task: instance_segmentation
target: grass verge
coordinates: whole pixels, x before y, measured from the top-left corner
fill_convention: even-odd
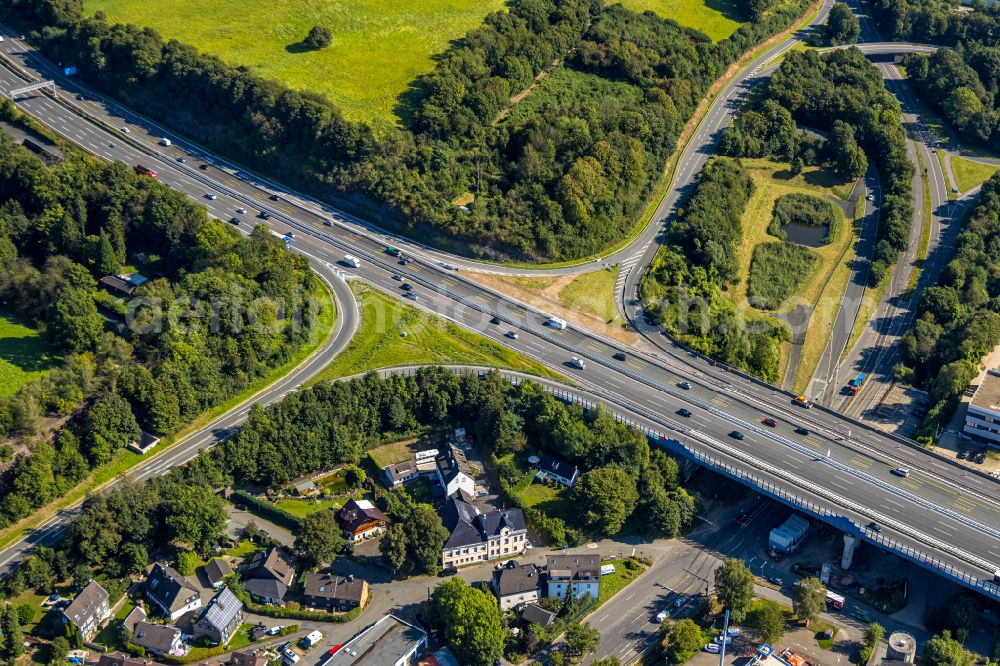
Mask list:
[[[1000,167],[977,162],[957,156],[951,156],[951,163],[956,185],[961,193],[964,193],[983,183],[993,175]]]
[[[916,285],[922,271],[922,266],[928,255],[930,238],[932,214],[932,205],[928,174],[922,155],[918,152],[918,163],[923,192],[923,224],[914,268],[911,273],[908,283],[907,289],[912,290]]]
[[[623,0],[622,4],[627,8],[640,13],[650,10],[661,17],[671,19],[684,26],[698,30],[704,33],[715,42],[727,38],[742,25],[742,12],[733,0]]]
[[[73,506],[88,493],[96,491],[143,462],[147,462],[161,455],[173,446],[214,419],[236,407],[289,373],[317,349],[327,342],[333,334],[336,317],[336,308],[332,293],[324,286],[321,293],[317,295],[323,302],[311,339],[284,364],[275,368],[255,381],[246,390],[200,415],[179,432],[165,438],[149,453],[142,455],[125,450],[118,453],[111,463],[96,470],[83,481],[62,497],[40,508],[27,517],[0,531],[0,549],[5,548],[33,529],[45,523],[59,511]]]
[[[545,366],[484,337],[466,330],[453,323],[419,309],[373,288],[354,282],[351,287],[360,302],[361,326],[347,348],[329,365],[309,382],[310,384],[388,367],[422,364],[457,364],[487,366],[522,371],[547,377],[561,377]]]
[[[11,395],[23,384],[38,379],[55,366],[58,358],[38,330],[22,323],[13,315],[0,312],[0,397]]]

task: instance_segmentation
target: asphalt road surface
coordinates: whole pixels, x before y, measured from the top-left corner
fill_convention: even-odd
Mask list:
[[[91,99],[76,100],[76,84],[57,77],[61,101],[39,94],[17,101],[25,111],[91,152],[130,164],[141,163],[158,171],[161,180],[205,203],[212,215],[228,220],[239,205],[250,209],[239,226],[245,229],[262,210],[270,213],[269,223],[276,233],[295,232],[294,248],[310,257],[318,270],[347,271],[382,289],[399,294],[395,273],[414,286],[418,304],[549,365],[600,395],[601,399],[648,428],[668,429],[692,448],[709,453],[742,469],[752,469],[781,487],[808,497],[863,526],[873,520],[883,525],[883,533],[972,573],[985,578],[999,561],[1000,516],[997,483],[980,475],[964,476],[965,470],[882,434],[850,424],[830,412],[792,407],[788,395],[752,382],[682,373],[653,356],[636,354],[594,334],[573,328],[554,330],[544,326],[545,315],[469,281],[443,263],[420,257],[403,266],[384,253],[386,239],[346,225],[325,226],[330,214],[297,204],[250,174],[234,171],[199,149],[177,141],[162,152],[156,144],[165,131],[96,98],[92,92],[82,92]],[[14,40],[5,40],[0,49],[23,67],[39,61]],[[9,69],[1,69],[0,85],[10,87],[23,81]],[[888,474],[894,464],[909,464],[912,472],[905,480]],[[346,252],[362,259],[356,271],[341,262]],[[586,360],[586,370],[569,365],[573,355]],[[774,429],[759,424],[767,416],[779,420]],[[736,429],[746,435],[739,442],[728,435]],[[504,337],[510,329],[521,333],[516,341]],[[682,406],[693,413],[687,418],[675,415]],[[499,317],[501,325],[490,324],[491,316]],[[683,381],[690,381],[690,389],[678,388]],[[130,127],[127,134],[115,128]]]

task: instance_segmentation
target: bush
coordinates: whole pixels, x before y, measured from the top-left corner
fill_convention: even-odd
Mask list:
[[[825,226],[831,231],[837,220],[836,211],[832,203],[819,197],[802,193],[791,193],[778,198],[775,202],[771,221],[768,228],[768,233],[782,240],[787,240],[787,235],[783,228],[792,223],[810,226]],[[828,230],[827,243],[830,236]]]
[[[245,504],[251,512],[271,521],[296,533],[301,529],[302,525],[301,519],[247,492],[240,490],[231,492],[230,501]]]
[[[311,28],[303,43],[312,50],[317,50],[325,48],[332,44],[332,34],[328,27],[318,25]]]
[[[809,275],[819,260],[818,255],[808,248],[787,242],[773,242],[758,244],[754,249],[751,261],[748,297],[754,307],[770,310],[780,308]]]
[[[26,603],[24,604],[20,604],[16,606],[16,612],[19,624],[22,626],[33,622],[36,616],[36,609],[31,605]]]
[[[177,557],[176,568],[179,573],[185,576],[191,576],[195,574],[196,569],[200,562],[199,556],[192,551],[181,551]]]

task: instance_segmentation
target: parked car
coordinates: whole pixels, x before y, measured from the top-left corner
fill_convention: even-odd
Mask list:
[[[277,625],[272,627],[267,630],[267,635],[271,636],[275,636],[279,635],[283,627],[281,625]]]
[[[654,619],[656,623],[663,623],[667,618],[669,616],[667,610],[661,610],[655,617]]]
[[[703,647],[705,652],[709,653],[716,654],[720,653],[721,649],[719,645],[714,643],[709,643]]]
[[[442,577],[452,576],[458,573],[457,567],[453,566],[443,568],[438,575]]]
[[[966,449],[960,449],[957,455],[958,460],[959,459],[965,459],[970,456],[969,455],[970,452]]]
[[[673,606],[676,608],[680,608],[687,603],[688,599],[687,597],[682,595],[677,597],[673,602]]]
[[[783,585],[782,579],[776,576],[770,576],[766,578],[767,582],[780,587]]]

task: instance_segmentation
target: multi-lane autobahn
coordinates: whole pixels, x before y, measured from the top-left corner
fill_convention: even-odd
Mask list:
[[[251,217],[267,211],[274,231],[295,233],[294,248],[310,257],[319,270],[349,272],[382,289],[398,292],[402,280],[414,286],[418,304],[557,368],[592,396],[644,428],[678,439],[690,450],[736,468],[752,471],[761,480],[852,520],[861,529],[878,522],[882,534],[980,578],[991,578],[1000,557],[1000,489],[991,479],[967,473],[893,438],[847,423],[831,412],[793,407],[787,394],[736,378],[694,373],[686,366],[672,365],[653,355],[637,354],[597,335],[574,328],[555,330],[544,326],[545,315],[473,282],[419,250],[410,264],[401,265],[384,253],[386,239],[356,223],[326,225],[331,213],[313,202],[303,201],[272,183],[236,169],[199,148],[176,140],[168,150],[156,145],[165,131],[58,76],[59,100],[40,93],[17,101],[21,108],[68,139],[99,156],[154,168],[164,182],[204,203],[212,215],[227,221],[240,206],[249,209],[239,226],[245,230],[253,223]],[[29,79],[53,75],[28,48],[10,38],[0,45],[7,67],[0,68],[0,85],[9,89]],[[346,252],[362,259],[357,270],[339,263]],[[905,479],[888,473],[895,465],[907,465],[911,471]],[[573,355],[585,360],[586,370],[567,364]],[[143,467],[140,473],[159,474],[166,468]],[[778,420],[774,428],[762,425],[764,417]],[[1,556],[8,564],[17,558],[7,550]],[[519,332],[517,341],[504,337],[510,330]],[[677,414],[682,408],[692,413],[687,417]]]

